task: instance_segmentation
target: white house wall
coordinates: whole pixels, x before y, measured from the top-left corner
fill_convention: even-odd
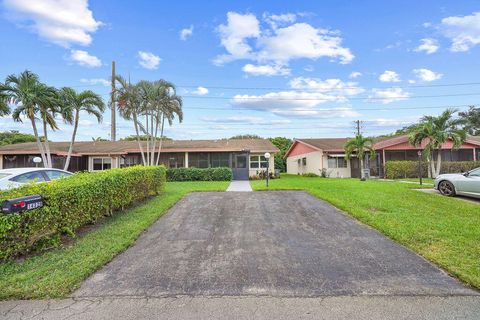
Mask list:
[[[335,178],[350,178],[351,176],[351,165],[350,160],[346,161],[348,167],[344,168],[328,168],[328,156],[324,154],[323,159],[323,166],[326,170],[326,173],[328,177]]]
[[[299,174],[312,173],[320,175],[323,167],[323,163],[322,159],[323,151],[315,151],[317,152],[312,152],[304,154],[295,155],[287,158],[287,173],[292,174]],[[302,159],[306,157],[306,165],[303,165]],[[300,158],[300,164],[297,162]]]

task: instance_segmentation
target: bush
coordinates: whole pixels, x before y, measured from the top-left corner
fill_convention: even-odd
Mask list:
[[[386,178],[390,179],[407,178],[413,178],[418,177],[418,161],[387,161],[385,166],[386,174]],[[480,161],[468,161],[450,162],[442,161],[441,168],[441,174],[448,173],[456,173],[465,172],[471,170],[475,168],[480,167]],[[428,175],[428,164],[425,160],[422,163],[422,175],[427,178]]]
[[[44,207],[15,214],[0,214],[0,261],[32,251],[40,251],[47,248],[58,246],[61,234],[74,236],[77,229],[85,224],[92,223],[105,216],[111,215],[115,210],[122,209],[136,201],[141,200],[161,192],[165,185],[165,167],[144,167],[136,166],[123,169],[115,169],[92,173],[77,173],[71,177],[40,184],[32,184],[0,193],[0,203],[5,200],[29,195],[40,194],[44,200]]]
[[[305,177],[318,177],[320,176],[314,173],[304,173],[300,176]],[[323,178],[323,175],[322,176]]]
[[[228,181],[232,180],[233,176],[231,169],[227,167],[219,167],[215,168],[175,168],[167,169],[167,180],[170,181]]]

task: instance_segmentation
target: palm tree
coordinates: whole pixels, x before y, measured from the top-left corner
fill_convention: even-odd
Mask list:
[[[81,111],[94,116],[100,124],[102,120],[102,115],[105,110],[105,104],[100,96],[92,91],[88,90],[78,93],[73,88],[65,87],[59,91],[59,97],[62,107],[62,115],[66,122],[73,123],[73,131],[65,165],[64,170],[68,169],[75,140]]]
[[[171,83],[164,81],[163,85],[165,89],[165,94],[162,100],[162,102],[158,109],[161,114],[161,127],[160,140],[156,165],[159,165],[161,151],[164,138],[164,129],[165,119],[167,120],[170,126],[172,125],[176,115],[180,124],[183,120],[183,110],[182,112],[183,101],[180,96],[176,95],[176,91],[175,86]]]
[[[139,121],[137,116],[141,114],[140,101],[140,95],[138,86],[130,84],[131,83],[121,76],[116,76],[115,78],[116,82],[118,82],[120,86],[115,89],[119,112],[122,117],[127,120],[133,120],[134,126],[141,155],[143,165],[147,165],[145,156],[140,138],[139,127]]]
[[[440,174],[441,168],[441,148],[444,143],[450,140],[453,141],[453,149],[457,149],[462,145],[466,138],[466,130],[460,126],[463,124],[462,119],[454,119],[453,115],[459,110],[455,109],[447,109],[438,116],[425,116],[421,118],[420,122],[409,135],[409,142],[414,146],[421,146],[421,144],[426,142],[423,152],[424,156],[428,159],[430,165],[431,175],[434,179]],[[437,151],[437,156],[436,167],[433,158],[434,151]]]
[[[38,76],[30,71],[26,70],[18,75],[9,75],[6,79],[3,91],[9,101],[16,106],[12,114],[14,121],[23,122],[22,117],[23,116],[30,120],[40,153],[45,167],[51,167],[52,164],[49,145],[47,128],[49,127],[53,130],[58,129],[55,118],[55,116],[58,111],[58,105],[57,92],[55,88],[46,85],[40,82]],[[42,142],[40,139],[36,122],[38,114],[43,126],[44,141]]]
[[[373,145],[373,139],[367,137],[363,137],[361,134],[357,134],[356,137],[350,140],[346,143],[344,147],[345,153],[345,159],[350,160],[354,153],[360,161],[360,166],[361,180],[365,179],[364,178],[364,171],[363,173],[364,165],[364,159],[367,151],[369,153],[371,158],[374,159],[376,154]]]
[[[10,114],[10,109],[8,104],[9,102],[8,96],[6,92],[6,86],[5,86],[2,84],[0,84],[0,117]]]

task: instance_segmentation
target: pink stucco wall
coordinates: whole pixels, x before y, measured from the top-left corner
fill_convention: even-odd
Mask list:
[[[302,154],[305,154],[318,151],[318,150],[311,147],[300,142],[296,141],[294,144],[293,148],[290,151],[288,155],[289,156],[294,156]]]

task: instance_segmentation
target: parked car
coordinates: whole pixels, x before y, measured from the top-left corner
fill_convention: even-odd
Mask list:
[[[57,169],[49,168],[16,168],[12,169],[6,169],[0,170],[0,190],[6,190],[12,188],[16,188],[30,182],[36,182],[41,183],[46,182],[60,178],[65,177],[71,176],[73,173],[66,171]]]
[[[480,167],[462,174],[443,174],[438,176],[435,180],[434,184],[434,188],[438,190],[442,195],[448,196],[461,195],[473,197],[480,198]]]

